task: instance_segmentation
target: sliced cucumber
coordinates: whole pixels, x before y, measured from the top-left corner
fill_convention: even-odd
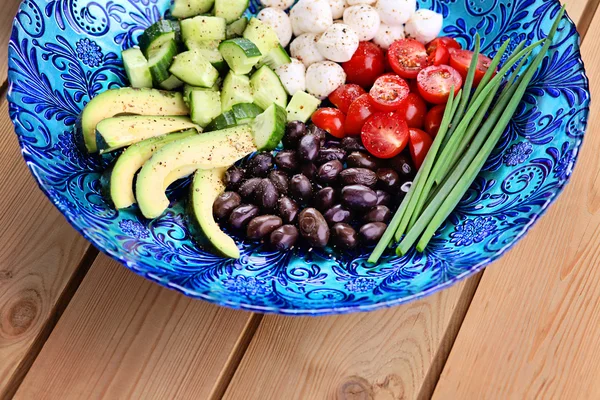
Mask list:
[[[305,123],[310,119],[313,113],[317,110],[321,103],[321,100],[305,92],[299,92],[295,93],[287,107],[287,115],[288,121],[301,121]]]
[[[204,128],[205,127],[210,124],[212,120],[221,114],[221,105],[220,92],[216,91],[196,89],[190,93],[190,102],[191,118],[193,122]]]
[[[176,18],[188,18],[192,17],[209,12],[212,8],[214,4],[215,0],[174,0],[172,5],[171,12],[172,16]]]
[[[251,76],[250,82],[254,98],[254,103],[266,110],[273,104],[276,104],[284,108],[288,105],[288,95],[279,78],[268,66],[263,66]]]
[[[205,129],[206,132],[218,131],[221,130],[237,126],[238,124],[234,114],[232,110],[221,114],[212,121]]]
[[[147,60],[140,49],[136,47],[121,52],[124,65],[131,87],[136,88],[152,88],[152,77]]]
[[[279,46],[270,51],[266,56],[261,59],[259,66],[268,65],[271,69],[275,70],[280,67],[291,63],[292,61],[289,55],[285,49],[280,45]]]
[[[254,100],[250,83],[250,79],[244,75],[238,75],[230,71],[226,77],[223,84],[221,95],[222,111],[225,112],[230,110],[235,104],[246,103],[252,103]]]
[[[148,64],[153,80],[158,84],[167,80],[171,75],[169,69],[173,62],[174,58],[177,54],[177,46],[174,40],[169,40],[160,47],[149,52],[149,57]]]
[[[189,41],[185,43],[187,44],[188,49],[197,51],[206,59],[221,73],[226,72],[228,68],[227,64],[218,49],[218,46],[213,48],[211,45],[214,41],[204,42]]]
[[[219,73],[208,60],[207,60],[197,51],[192,50],[179,54],[173,63],[169,71],[178,78],[184,82],[194,86],[209,88],[213,86],[219,77]]]
[[[171,91],[179,88],[183,86],[185,84],[175,76],[170,74],[169,78],[159,84],[160,88]]]
[[[138,39],[140,48],[145,55],[149,58],[149,53],[156,50],[164,45],[168,41],[173,40],[177,43],[181,40],[180,25],[177,21],[163,20],[159,20],[144,31]]]
[[[252,69],[261,59],[262,55],[257,46],[250,41],[244,38],[237,38],[223,41],[219,47],[219,51],[233,72],[239,75],[249,74]]]
[[[244,13],[249,6],[249,0],[215,0],[215,4],[214,11],[215,16],[224,18],[227,23],[231,23],[239,19]]]
[[[191,39],[186,41],[186,45],[189,51],[190,50],[206,49],[209,50],[218,50],[219,44],[222,42],[219,40],[195,40]]]
[[[243,17],[232,23],[227,26],[226,33],[227,39],[231,39],[239,37],[242,37],[245,29],[246,29],[248,23],[248,19],[245,17]]]
[[[263,55],[267,55],[274,49],[280,45],[279,38],[273,29],[268,25],[253,17],[249,22],[244,32],[243,37],[249,40],[255,44]]]
[[[276,104],[272,104],[264,113],[256,117],[252,125],[254,137],[254,141],[257,147],[261,151],[270,151],[275,149],[279,144],[284,136],[287,120],[287,114],[285,109]]]
[[[185,43],[189,40],[199,41],[216,40],[221,41],[226,39],[226,23],[224,19],[219,17],[205,16],[198,16],[193,18],[187,19],[181,21],[181,34]]]
[[[233,112],[235,118],[238,125],[248,124],[254,120],[258,115],[262,114],[264,110],[258,106],[252,103],[241,103],[233,106],[231,112]]]

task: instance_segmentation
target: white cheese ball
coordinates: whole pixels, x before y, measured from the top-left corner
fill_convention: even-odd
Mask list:
[[[261,4],[266,7],[271,7],[286,10],[291,7],[294,3],[295,0],[261,0]]]
[[[359,39],[357,34],[348,26],[344,24],[334,24],[325,32],[317,42],[317,47],[322,56],[329,60],[341,63],[349,61],[357,50],[359,45]]]
[[[290,11],[294,32],[318,33],[322,33],[333,24],[333,17],[331,8],[328,0],[300,0]]]
[[[288,94],[291,96],[300,91],[306,91],[306,66],[300,61],[298,59],[292,58],[292,62],[288,64],[279,67],[275,70]]]
[[[322,100],[328,97],[335,90],[345,83],[346,79],[346,74],[341,66],[335,62],[327,61],[312,64],[308,69],[306,75],[306,88],[308,93]]]
[[[292,41],[290,48],[291,56],[298,59],[307,67],[317,62],[325,61],[325,57],[322,56],[318,49],[317,44],[318,39],[317,35],[309,33],[301,35]]]
[[[293,37],[297,37],[305,33],[307,33],[302,29],[302,25],[300,21],[300,20],[296,14],[292,12],[290,12],[289,16],[292,27]]]
[[[329,0],[330,7],[332,12],[332,16],[334,20],[335,20],[339,19],[343,17],[343,14],[348,5],[347,6],[346,0]]]
[[[385,50],[388,50],[392,43],[398,40],[404,39],[405,35],[403,26],[389,26],[382,23],[380,27],[378,32],[373,40],[373,42]]]
[[[405,35],[425,44],[437,38],[442,30],[443,26],[443,16],[431,10],[421,9],[415,12],[405,26]]]
[[[376,6],[376,8],[380,15],[381,21],[387,25],[392,26],[401,26],[406,23],[415,12],[417,7],[416,0],[379,0]]]
[[[280,9],[268,7],[270,8],[265,8],[258,13],[257,18],[261,21],[270,26],[276,33],[282,46],[287,47],[291,41],[292,35],[292,28],[289,16],[286,12]]]
[[[368,5],[360,5],[347,8],[344,12],[344,23],[352,28],[358,35],[360,41],[369,41],[373,39],[379,30],[381,19],[380,21],[379,13],[372,7]]]
[[[367,5],[371,5],[375,4],[377,0],[347,0],[348,5],[352,6],[357,5],[365,4]]]

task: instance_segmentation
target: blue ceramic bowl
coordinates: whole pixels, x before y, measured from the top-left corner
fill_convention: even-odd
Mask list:
[[[166,12],[170,0],[24,0],[16,17],[9,49],[10,113],[27,163],[43,191],[77,230],[96,246],[134,272],[171,289],[224,306],[262,312],[296,315],[321,315],[373,310],[407,302],[447,287],[485,267],[513,246],[556,199],[571,175],[586,128],[590,95],[579,48],[579,37],[572,21],[565,17],[557,41],[533,81],[526,96],[481,175],[424,254],[414,252],[401,259],[390,253],[379,266],[368,265],[365,261],[371,248],[341,254],[326,250],[299,249],[285,253],[274,252],[259,244],[239,240],[242,256],[238,261],[219,258],[196,247],[190,235],[180,199],[186,198],[185,182],[172,190],[173,206],[165,215],[153,221],[144,220],[136,209],[117,213],[103,197],[99,178],[111,160],[87,156],[79,151],[73,138],[73,127],[85,103],[105,89],[123,86],[126,80],[119,57],[121,50],[134,45],[139,34]],[[523,39],[529,43],[544,37],[561,5],[554,0],[421,0],[419,6],[434,9],[445,16],[444,33],[455,38],[471,49],[475,32],[483,36],[483,52],[492,56],[503,41],[512,37],[514,46]],[[253,0],[249,13],[255,12],[258,2]]]

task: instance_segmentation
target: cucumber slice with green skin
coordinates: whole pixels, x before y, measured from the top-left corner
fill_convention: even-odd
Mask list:
[[[239,19],[245,12],[249,6],[249,0],[215,0],[215,4],[214,11],[215,16],[224,18],[228,24],[233,22]]]
[[[221,112],[221,101],[220,99],[221,95],[219,91],[205,90],[193,90],[190,94],[190,100],[191,120],[203,128],[210,124],[213,119],[219,116]]]
[[[276,104],[284,108],[288,105],[288,95],[279,78],[272,69],[267,66],[263,66],[251,76],[250,82],[254,98],[254,103],[265,110],[269,108],[269,105]]]
[[[190,50],[204,49],[211,50],[218,50],[219,45],[222,41],[214,40],[187,40],[186,43],[186,47]]]
[[[205,129],[206,132],[210,132],[217,131],[234,127],[238,126],[238,123],[232,110],[231,110],[217,116]]]
[[[108,184],[109,193],[116,209],[125,209],[136,203],[133,187],[133,183],[135,175],[142,167],[145,162],[150,159],[154,153],[168,143],[198,134],[197,130],[188,130],[183,132],[171,134],[145,140],[134,145],[125,150],[117,160],[110,175],[110,180]]]
[[[287,107],[287,115],[288,121],[300,121],[306,123],[311,118],[313,113],[317,110],[321,103],[321,100],[305,92],[296,92]]]
[[[200,132],[203,131],[201,127],[194,123],[187,117],[157,116],[123,116],[104,119],[96,126],[96,141],[101,154],[108,153],[131,145],[153,137],[157,137],[171,133],[189,129],[195,129]]]
[[[246,103],[252,103],[254,100],[250,83],[250,79],[244,75],[238,75],[230,71],[224,81],[221,94],[222,112],[230,111],[235,104]]]
[[[291,63],[292,61],[289,55],[285,49],[280,45],[272,50],[264,57],[263,57],[259,63],[259,66],[268,65],[271,69],[275,70],[280,67]]]
[[[234,240],[222,231],[214,218],[213,209],[213,205],[218,196],[222,194],[225,190],[223,179],[226,172],[226,168],[220,168],[209,170],[198,170],[195,175],[191,191],[191,198],[188,212],[192,226],[191,232],[197,239],[201,245],[206,246],[219,255],[225,257],[236,259],[240,259],[240,252]]]
[[[267,55],[274,49],[280,45],[279,38],[273,29],[268,25],[255,18],[251,18],[242,36],[255,44],[263,55]]]
[[[257,46],[250,41],[244,38],[238,38],[223,41],[219,47],[219,51],[233,72],[239,75],[249,74],[252,69],[261,60],[262,55]]]
[[[174,90],[179,88],[183,86],[184,84],[183,82],[173,75],[170,75],[168,79],[164,81],[159,84],[160,88],[166,90]]]
[[[216,68],[219,73],[225,73],[229,68],[223,57],[218,49],[197,49],[198,52]]]
[[[134,47],[122,52],[122,57],[124,65],[131,87],[138,88],[152,88],[153,81],[147,60],[140,49]]]
[[[189,40],[200,41],[214,40],[221,41],[226,39],[226,23],[224,19],[219,17],[205,16],[198,16],[193,18],[187,19],[181,21],[181,33],[182,37],[185,42]]]
[[[208,13],[213,7],[215,0],[174,0],[171,10],[171,15],[176,18],[188,18],[196,16],[201,14]]]
[[[164,20],[160,20],[147,28],[138,38],[140,48],[144,54],[148,57],[150,52],[154,51],[161,47],[170,40],[174,40],[177,44],[181,39],[181,30],[180,25],[177,21]]]
[[[258,116],[263,113],[264,110],[258,106],[252,103],[243,103],[241,104],[237,104],[233,106],[231,111],[233,114],[238,125],[241,125],[250,123]]]
[[[219,77],[219,73],[208,60],[203,57],[202,54],[195,50],[191,50],[186,52],[179,54],[175,59],[169,70],[171,73],[184,82],[191,85],[208,88],[212,87]]]
[[[171,75],[169,69],[173,62],[174,58],[178,52],[177,46],[174,40],[171,40],[163,44],[163,46],[149,52],[149,56],[148,65],[153,79],[158,85],[162,82],[166,81]]]
[[[285,109],[276,104],[272,104],[265,112],[255,118],[252,127],[254,134],[254,140],[257,147],[260,151],[268,151],[275,150],[281,141],[284,135],[287,122],[287,113]]]
[[[232,23],[227,26],[226,33],[227,39],[231,39],[239,37],[242,37],[245,30],[248,24],[248,19],[245,17],[243,17]]]

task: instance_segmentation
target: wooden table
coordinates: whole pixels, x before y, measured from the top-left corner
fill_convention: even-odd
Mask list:
[[[2,99],[0,125],[0,180],[3,184],[0,213],[0,399],[139,399],[325,399],[500,399],[543,398],[570,399],[600,399],[600,193],[600,103],[593,103],[588,135],[571,184],[550,211],[511,253],[478,276],[436,295],[408,305],[374,313],[314,319],[265,316],[228,310],[187,298],[142,279],[90,247],[67,223],[37,188],[22,159],[8,115],[6,101]],[[595,99],[600,97],[600,11],[596,11],[600,0],[571,0],[567,8],[584,38],[582,50]],[[4,0],[4,11],[0,16],[0,46],[5,50],[18,0]],[[0,82],[6,82],[6,51],[0,56]]]

